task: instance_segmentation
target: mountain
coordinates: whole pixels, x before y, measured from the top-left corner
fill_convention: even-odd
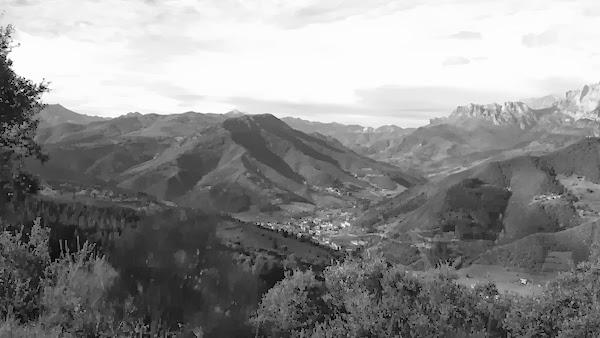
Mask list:
[[[495,126],[517,126],[521,129],[527,129],[534,125],[536,121],[536,114],[532,114],[533,110],[525,104],[521,102],[506,102],[502,104],[495,103],[486,105],[472,104],[457,107],[447,118],[437,119],[436,123],[468,124],[474,121],[480,122],[484,121],[490,123]]]
[[[76,113],[66,108],[59,104],[50,104],[46,105],[38,115],[40,122],[40,127],[54,126],[65,123],[81,125],[87,124],[93,122],[105,120],[105,119],[100,117],[94,116],[90,116]]]
[[[531,98],[526,98],[519,101],[524,103],[531,108],[535,110],[546,109],[544,108],[549,108],[557,104],[562,98],[561,96],[552,94],[541,97]]]
[[[414,128],[403,128],[393,125],[387,125],[376,128],[357,125],[346,125],[338,123],[325,123],[309,121],[292,117],[284,117],[282,120],[293,128],[309,134],[317,133],[337,140],[347,147],[361,154],[385,161],[389,159],[378,155],[386,152],[388,149],[392,149],[401,143],[404,137],[414,131]],[[397,165],[403,163],[396,163]]]
[[[337,123],[318,123],[290,117],[282,119],[291,126],[306,133],[317,133],[337,140],[343,145],[362,155],[368,156],[376,160],[390,163],[407,171],[415,170],[435,179],[466,169],[485,161],[508,159],[515,156],[527,154],[539,155],[571,144],[586,136],[600,136],[600,83],[583,86],[581,89],[569,91],[562,97],[551,95],[539,98],[526,99],[521,102],[512,102],[485,104],[470,104],[458,107],[446,117],[432,119],[429,125],[414,129],[405,129],[395,126],[372,128],[355,125],[345,125]]]
[[[394,252],[405,264],[413,264],[422,259],[424,250],[430,263],[440,260],[460,258],[469,261],[480,260],[489,263],[520,267],[541,269],[548,252],[569,251],[581,261],[590,252],[591,238],[581,235],[561,246],[559,238],[581,233],[590,227],[588,222],[600,222],[600,205],[596,202],[600,194],[600,138],[585,138],[577,143],[542,156],[519,156],[507,160],[485,163],[434,182],[412,188],[372,208],[362,216],[361,222],[363,226],[384,229],[389,237],[395,241],[385,247],[385,251]],[[537,243],[536,255],[519,257],[509,253],[523,253],[525,243]],[[586,224],[586,228],[577,228]]]
[[[404,136],[399,144],[375,156],[376,159],[388,158],[390,163],[396,164],[407,163],[431,177],[440,177],[469,168],[477,164],[492,160],[500,160],[526,154],[537,155],[563,147],[573,143],[585,136],[600,136],[600,83],[585,86],[580,89],[567,92],[562,99],[543,97],[539,101],[529,100],[536,108],[532,108],[523,102],[508,102],[501,104],[472,104],[457,107],[448,117],[433,119],[429,125],[419,128]]]
[[[45,165],[30,164],[32,169],[47,180],[72,180],[90,182],[102,182],[135,191],[140,191],[187,206],[198,207],[212,211],[236,212],[264,210],[276,210],[282,205],[302,204],[316,206],[334,205],[339,206],[351,206],[359,200],[373,198],[387,191],[399,191],[424,181],[421,177],[406,173],[396,167],[359,155],[335,141],[319,135],[310,135],[294,129],[272,115],[204,114],[190,112],[176,115],[145,115],[134,113],[109,120],[80,125],[69,123],[40,129],[37,137],[51,157]]]

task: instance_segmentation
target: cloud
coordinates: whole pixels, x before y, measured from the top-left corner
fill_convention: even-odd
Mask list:
[[[479,32],[469,31],[461,31],[454,34],[449,35],[448,38],[454,39],[467,40],[481,40],[483,35]]]
[[[142,60],[147,61],[151,60],[161,62],[167,61],[164,58],[179,55],[188,55],[198,51],[223,51],[227,48],[225,40],[200,40],[182,35],[169,34],[169,35],[148,34],[130,39],[128,45],[130,49],[134,54],[133,56],[138,62]]]
[[[11,3],[11,5],[18,6],[27,6],[31,5],[31,1],[27,0],[13,0]]]
[[[583,15],[587,17],[592,17],[592,18],[600,16],[600,6],[591,6],[582,9]]]
[[[322,23],[343,20],[353,16],[366,14],[375,10],[384,9],[389,13],[394,11],[411,9],[419,5],[420,1],[410,0],[399,1],[391,0],[372,0],[368,1],[360,0],[349,0],[345,1],[327,0],[320,0],[301,7],[289,13],[282,12],[277,21],[284,26],[292,28],[296,28],[315,23]]]
[[[501,91],[483,90],[466,88],[447,86],[400,86],[388,85],[375,88],[358,90],[356,93],[359,98],[359,105],[371,107],[377,110],[390,112],[397,111],[413,111],[443,113],[448,113],[457,106],[470,102],[482,103],[499,102],[509,99],[508,91]]]
[[[533,33],[527,34],[522,37],[522,44],[529,48],[542,47],[554,44],[558,41],[558,33],[554,30],[547,30],[543,32],[538,34]]]
[[[496,1],[488,0],[192,0],[80,0],[75,7],[72,0],[25,0],[26,6],[19,6],[15,0],[0,0],[6,13],[0,22],[15,24],[20,45],[12,55],[18,73],[35,80],[50,79],[53,91],[44,97],[53,102],[73,103],[73,109],[106,116],[114,112],[133,111],[166,113],[187,110],[225,112],[236,105],[250,111],[310,115],[312,120],[333,119],[352,123],[353,119],[365,124],[405,120],[426,122],[429,117],[446,114],[457,105],[473,102],[489,102],[510,99],[505,90],[514,91],[514,97],[534,96],[581,86],[579,78],[591,83],[600,71],[600,64],[594,56],[599,54],[597,20],[589,15],[597,0],[549,0],[532,4],[517,0]],[[524,48],[551,44],[557,53],[549,53],[543,48]]]
[[[404,127],[413,127],[420,126],[428,122],[429,112],[413,111],[406,110],[392,115],[388,112],[382,112],[372,107],[361,107],[354,105],[350,105],[308,102],[292,102],[281,100],[262,100],[244,97],[232,97],[225,100],[232,105],[236,109],[250,114],[269,113],[281,117],[292,116],[315,121],[328,122],[336,122],[346,124],[359,124],[365,126],[378,126],[391,124],[395,124]]]
[[[459,56],[454,56],[446,58],[442,64],[445,66],[450,66],[465,65],[471,63],[471,60],[465,57]]]
[[[427,2],[422,0],[371,0],[367,1],[361,0],[304,0],[290,1],[270,0],[256,1],[234,0],[220,0],[213,3],[224,15],[237,20],[261,22],[287,29],[297,29],[313,24],[330,23],[347,19],[355,16],[376,15],[383,15],[414,8]]]
[[[561,94],[567,91],[580,88],[586,84],[586,82],[584,79],[576,77],[558,77],[548,77],[533,81],[534,86],[538,87],[541,93],[552,94]]]
[[[167,98],[176,101],[179,107],[191,107],[200,102],[209,98],[205,95],[199,94],[189,89],[171,82],[162,80],[149,80],[145,82],[144,89],[148,92],[155,96]],[[117,80],[105,80],[100,82],[102,86],[116,87],[121,88],[125,91],[131,89],[135,89],[138,84],[135,79],[129,78],[124,78]]]

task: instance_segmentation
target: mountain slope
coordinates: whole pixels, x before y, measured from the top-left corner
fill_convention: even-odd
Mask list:
[[[574,177],[586,184],[597,185],[600,181],[600,138],[586,138],[570,146],[542,156],[521,156],[508,160],[486,163],[426,185],[412,188],[396,197],[377,206],[364,215],[361,221],[364,226],[378,226],[387,229],[389,237],[410,241],[412,246],[427,242],[431,251],[426,252],[432,260],[460,257],[473,259],[489,248],[514,242],[541,233],[557,233],[598,217],[597,211],[589,212],[590,205],[585,198],[574,193],[572,181]],[[408,263],[413,263],[419,256],[406,257]],[[596,187],[588,187],[587,191],[593,191]],[[389,245],[388,250],[399,250]]]
[[[336,139],[345,146],[363,155],[366,155],[380,160],[387,161],[388,159],[378,155],[387,152],[400,144],[405,136],[411,133],[415,129],[409,128],[403,128],[393,125],[382,126],[377,128],[365,127],[358,125],[345,125],[337,123],[325,123],[309,121],[297,118],[289,117],[281,119],[294,129],[310,134],[319,134]],[[397,166],[403,163],[401,161],[396,161]]]
[[[110,120],[91,123],[85,126],[66,124],[41,129],[38,137],[50,154],[50,160],[45,166],[31,165],[42,177],[49,179],[98,180],[127,189],[145,192],[189,206],[215,211],[236,212],[276,208],[280,205],[300,202],[315,206],[334,205],[350,206],[359,199],[380,197],[383,191],[399,191],[424,181],[418,176],[408,174],[393,166],[361,156],[334,141],[298,131],[271,115],[227,115],[187,113],[176,115],[152,115],[130,114]]]
[[[506,102],[502,104],[470,104],[458,107],[447,117],[432,119],[429,125],[414,129],[404,129],[394,126],[386,126],[374,129],[355,125],[344,125],[337,123],[319,123],[289,117],[283,119],[292,127],[307,133],[317,133],[337,140],[345,146],[359,153],[380,161],[391,163],[407,171],[415,169],[433,179],[443,177],[491,160],[501,160],[527,154],[537,155],[552,151],[576,142],[583,136],[600,136],[600,83],[585,86],[578,90],[569,91],[562,97],[551,95],[541,98],[527,99],[522,102]]]
[[[472,104],[457,107],[448,117],[433,119],[429,125],[417,129],[408,135],[402,137],[400,144],[373,157],[378,159],[388,158],[391,163],[408,163],[430,176],[442,177],[447,174],[460,171],[486,161],[507,159],[515,156],[529,154],[537,155],[563,147],[573,143],[585,136],[599,136],[600,122],[600,83],[585,86],[581,89],[567,92],[562,99],[551,97],[538,100],[528,100],[535,109],[522,102],[507,102],[503,104],[490,104],[486,105]]]
[[[49,104],[51,105],[46,105],[38,115],[40,122],[40,127],[54,126],[65,123],[80,125],[88,124],[88,123],[105,120],[103,118],[95,116],[90,116],[76,113],[66,108],[59,104]]]

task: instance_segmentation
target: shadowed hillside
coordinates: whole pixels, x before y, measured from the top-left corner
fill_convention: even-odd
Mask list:
[[[67,123],[40,129],[37,139],[44,144],[51,160],[43,165],[32,163],[30,167],[44,179],[106,184],[135,191],[142,191],[187,206],[201,208],[208,211],[240,212],[272,208],[282,204],[303,203],[318,206],[327,205],[350,206],[358,198],[374,199],[380,191],[399,191],[424,181],[419,176],[406,173],[396,167],[361,156],[336,142],[321,137],[309,135],[294,129],[272,115],[206,114],[190,113],[175,115],[144,115],[133,113],[109,120],[93,122],[86,125]]]
[[[525,156],[481,165],[466,171],[447,177],[441,181],[410,189],[396,197],[374,207],[361,220],[363,226],[389,228],[389,235],[400,240],[408,241],[406,245],[413,246],[422,243],[423,252],[436,259],[474,258],[491,247],[507,244],[518,246],[529,241],[523,238],[536,238],[537,244],[541,239],[544,254],[551,251],[552,245],[561,241],[551,240],[555,233],[561,233],[597,216],[590,209],[592,200],[584,196],[576,196],[573,179],[581,186],[586,183],[597,184],[600,179],[600,138],[586,138],[578,143],[543,156]],[[406,264],[421,259],[417,251],[411,255],[404,257]],[[401,245],[389,244],[387,250],[400,250]],[[583,256],[578,248],[577,257]],[[588,194],[594,190],[588,187]],[[531,263],[518,263],[523,266]],[[494,257],[494,253],[485,257]]]

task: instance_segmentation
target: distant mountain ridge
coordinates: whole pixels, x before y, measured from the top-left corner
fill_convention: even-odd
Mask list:
[[[523,102],[508,102],[501,104],[472,104],[457,107],[448,117],[432,119],[429,125],[418,128],[404,137],[399,145],[373,157],[380,160],[387,158],[389,162],[402,166],[404,162],[432,177],[439,177],[466,169],[489,160],[500,160],[524,154],[542,154],[571,144],[586,136],[600,136],[600,83],[583,86],[581,89],[569,91],[561,98],[548,97],[526,100],[540,109],[533,109]]]
[[[415,130],[414,128],[404,128],[394,125],[386,125],[375,128],[356,125],[346,125],[338,123],[325,123],[310,121],[292,117],[285,117],[281,119],[293,128],[310,134],[316,133],[333,138],[345,146],[355,151],[360,154],[382,161],[391,162],[387,154],[393,153],[393,149],[401,144],[403,138]],[[410,164],[397,161],[393,163],[399,166],[405,170],[411,170]]]
[[[66,108],[59,104],[50,104],[46,105],[38,115],[40,122],[40,127],[54,126],[65,123],[84,125],[93,122],[102,121],[106,119],[101,117],[95,116],[91,116],[77,113]]]
[[[290,117],[281,119],[293,128],[348,148],[361,155],[370,157],[378,161],[385,161],[401,168],[406,172],[419,172],[432,177],[441,177],[493,159],[500,160],[523,154],[539,154],[551,151],[570,144],[585,136],[600,136],[600,83],[585,85],[580,89],[568,91],[562,98],[554,95],[514,102],[483,104],[470,104],[458,107],[446,117],[433,119],[429,125],[414,129],[390,125],[376,128],[336,123],[321,123]],[[75,129],[81,129],[82,121],[75,125],[71,122],[53,130],[52,136],[48,134],[49,128],[40,133],[39,138],[51,143],[63,139]],[[169,136],[172,132],[165,132],[160,124],[170,118],[157,120],[157,124],[135,132],[140,135]],[[215,121],[222,121],[227,118],[245,116],[240,111],[233,111],[227,114],[205,114]],[[173,127],[193,133],[198,124],[191,120]],[[104,131],[95,136],[101,138]]]
[[[519,102],[506,102],[502,104],[495,103],[483,105],[479,104],[470,104],[466,106],[458,106],[448,117],[435,120],[431,123],[461,123],[467,120],[478,120],[491,122],[494,125],[517,125],[522,129],[529,127],[535,122],[535,117],[531,114],[532,110],[525,103]]]
[[[578,122],[580,120],[588,120],[600,123],[600,117],[597,112],[600,106],[600,83],[585,85],[580,89],[567,91],[563,98],[549,96],[538,99],[531,99],[527,100],[536,107],[531,107],[523,102],[506,102],[502,104],[495,103],[486,105],[478,104],[470,104],[466,106],[459,106],[447,117],[432,120],[432,124],[447,123],[460,123],[470,119],[473,120],[486,121],[498,126],[503,125],[517,125],[522,129],[531,128],[544,121],[543,116],[550,114],[559,115],[563,118],[561,122],[565,124]]]

